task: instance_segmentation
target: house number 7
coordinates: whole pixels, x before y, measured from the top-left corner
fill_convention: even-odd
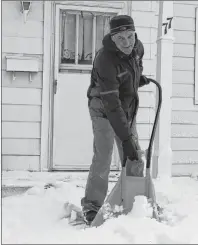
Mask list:
[[[168,22],[163,23],[162,26],[165,26],[164,33],[165,34],[167,34],[167,26],[169,30],[171,27],[171,25],[173,17],[168,17],[167,20]]]

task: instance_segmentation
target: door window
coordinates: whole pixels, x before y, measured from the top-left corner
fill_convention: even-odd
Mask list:
[[[85,11],[81,11],[61,10],[60,15],[61,26],[60,27],[61,30],[60,41],[61,48],[60,53],[60,65],[62,65],[62,69],[67,63],[67,70],[69,66],[71,69],[76,66],[80,68],[81,65],[86,66],[86,65],[90,66],[92,63],[96,53],[102,46],[102,42],[103,38],[109,31],[109,21],[116,14],[106,13],[101,13]]]

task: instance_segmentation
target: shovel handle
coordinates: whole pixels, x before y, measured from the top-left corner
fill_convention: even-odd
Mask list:
[[[148,78],[150,82],[154,83],[157,86],[158,90],[158,102],[157,109],[154,121],[154,123],[152,131],[150,140],[149,145],[147,152],[146,167],[148,170],[150,167],[151,163],[151,159],[153,143],[154,139],[157,126],[158,121],[159,119],[159,115],[161,107],[162,99],[162,90],[160,84],[156,81],[150,78]]]

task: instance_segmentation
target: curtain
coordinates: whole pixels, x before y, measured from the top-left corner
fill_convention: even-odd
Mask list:
[[[63,16],[62,27],[63,25],[62,32],[62,45],[63,53],[62,51],[63,56],[62,59],[61,59],[63,63],[75,63],[75,45],[76,27],[76,18],[75,14],[71,14],[65,13]]]
[[[78,48],[78,64],[92,64],[92,48],[93,42],[92,44],[93,34],[93,14],[90,12],[80,12],[79,19],[79,25]],[[62,11],[62,22],[61,29],[62,27],[61,34],[62,39],[61,46],[61,63],[75,63],[75,54],[76,32],[76,14],[68,13],[66,11]],[[109,26],[110,16],[101,15],[97,15],[96,20],[96,53],[102,46],[102,41],[104,37],[109,31]]]
[[[100,15],[98,17],[97,15],[96,22],[96,53],[102,46],[102,41],[104,37],[109,31],[109,26],[110,16],[106,16]]]
[[[79,63],[90,64],[92,63],[92,49],[93,23],[93,16],[91,13],[85,12],[81,12],[81,14],[79,20],[80,24],[79,25]]]

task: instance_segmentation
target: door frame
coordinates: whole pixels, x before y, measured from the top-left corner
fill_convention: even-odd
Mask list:
[[[53,96],[54,72],[54,44],[55,14],[54,10],[55,8],[55,1],[46,1],[42,4],[44,4],[44,31],[43,54],[43,78],[42,101],[42,106],[41,129],[41,144],[40,167],[40,171],[47,171],[51,170],[52,166],[52,156],[51,152],[52,146],[52,135],[53,135],[52,131],[53,125],[52,126],[53,120]]]
[[[66,6],[75,6],[82,5],[86,7],[92,7],[109,8],[113,11],[124,13],[131,15],[131,7],[132,1],[114,1],[115,6],[112,6],[112,2],[102,1],[95,2],[93,1],[83,1],[85,2],[77,1],[44,1],[44,31],[43,54],[43,78],[42,101],[41,138],[40,170],[41,171],[51,171],[53,168],[53,116],[54,94],[54,83],[58,76],[59,64],[59,58],[57,55],[57,50],[55,53],[55,49],[59,48],[55,40],[60,39],[56,35],[56,14],[57,8],[55,7],[59,5]]]

